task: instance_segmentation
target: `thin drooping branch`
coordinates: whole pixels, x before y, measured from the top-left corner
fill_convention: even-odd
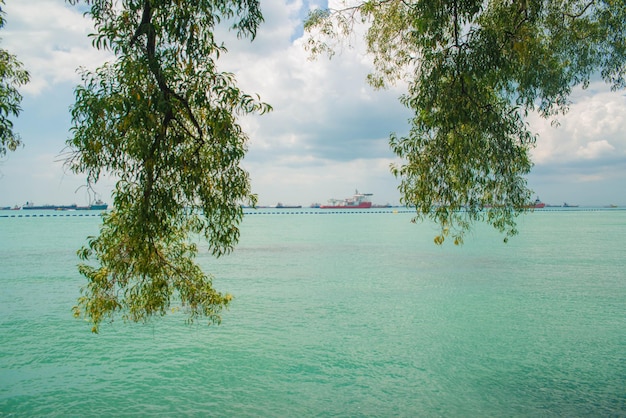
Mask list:
[[[146,35],[146,42],[145,49],[148,61],[149,68],[155,79],[159,88],[163,94],[168,106],[172,107],[171,99],[173,98],[182,104],[191,122],[195,127],[197,134],[197,140],[202,144],[204,135],[202,129],[189,104],[189,101],[169,87],[158,60],[156,56],[156,32],[152,23],[153,11],[151,0],[145,0],[141,21],[136,30],[130,43],[132,45],[136,43],[140,36]]]
[[[583,7],[578,13],[574,14],[568,13],[564,13],[564,15],[572,19],[576,19],[582,17],[590,7],[596,3],[595,1],[591,1]]]

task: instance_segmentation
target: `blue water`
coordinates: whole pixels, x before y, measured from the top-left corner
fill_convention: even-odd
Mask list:
[[[0,416],[222,416],[226,417],[375,416],[493,416],[626,416],[626,210],[537,211],[520,219],[521,234],[506,244],[490,228],[479,225],[461,247],[433,245],[436,230],[431,224],[410,224],[411,214],[381,210],[346,213],[284,210],[253,212],[245,217],[240,244],[232,255],[215,260],[204,250],[198,262],[215,277],[214,286],[236,296],[220,326],[185,325],[183,314],[173,314],[145,325],[116,322],[102,326],[100,335],[91,334],[89,324],[70,315],[83,280],[76,270],[76,250],[99,228],[99,216],[40,216],[0,217]]]

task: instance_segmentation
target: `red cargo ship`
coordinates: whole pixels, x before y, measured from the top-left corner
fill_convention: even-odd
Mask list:
[[[353,197],[341,200],[335,199],[330,199],[328,204],[319,206],[320,209],[366,209],[372,207],[372,203],[367,199],[374,194],[368,193],[359,193],[357,189]]]

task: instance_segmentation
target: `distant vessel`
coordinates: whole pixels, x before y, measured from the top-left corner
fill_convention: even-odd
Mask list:
[[[78,209],[76,204],[68,205],[34,205],[33,202],[28,202],[21,208],[24,210],[74,210]]]
[[[28,202],[22,206],[22,209],[27,210],[58,210],[56,211],[65,210],[108,210],[108,204],[101,201],[102,200],[98,200],[93,203],[87,206],[78,206],[77,204],[67,205],[36,205],[32,202]],[[20,209],[17,206],[12,209]]]
[[[366,209],[372,207],[372,203],[368,200],[372,193],[359,193],[357,189],[352,197],[341,200],[335,199],[330,199],[327,205],[320,205],[319,208],[322,209]]]
[[[537,198],[534,203],[533,208],[543,208],[547,205],[545,203],[541,202],[539,198]]]
[[[94,202],[95,203],[88,205],[90,206],[82,206],[75,208],[78,210],[107,210],[108,208],[108,204],[99,199]]]
[[[302,206],[300,205],[285,205],[280,202],[279,201],[275,207],[275,208],[282,209],[300,208],[302,208]]]
[[[577,205],[571,205],[566,202],[564,202],[563,207],[566,208],[574,208],[579,206]]]

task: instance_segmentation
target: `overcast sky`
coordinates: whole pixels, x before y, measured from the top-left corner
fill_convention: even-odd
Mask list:
[[[366,84],[365,78],[369,70],[369,58],[357,49],[345,49],[331,60],[322,57],[312,62],[303,47],[302,20],[310,8],[327,4],[322,0],[272,0],[261,2],[265,20],[254,43],[227,38],[228,53],[222,61],[221,69],[235,72],[239,85],[248,93],[257,93],[275,109],[269,115],[244,118],[241,123],[250,138],[249,151],[243,165],[251,174],[253,189],[262,205],[324,203],[330,198],[348,197],[356,190],[373,193],[374,203],[395,203],[399,202],[398,181],[390,174],[389,166],[395,159],[387,144],[390,132],[407,133],[410,114],[398,101],[402,88],[376,92]],[[93,27],[77,8],[66,5],[65,0],[6,0],[6,26],[0,33],[0,46],[16,55],[31,73],[31,82],[21,89],[24,96],[22,114],[13,122],[26,145],[0,160],[0,206],[21,205],[30,200],[38,204],[88,204],[90,197],[82,186],[85,180],[64,170],[62,155],[70,128],[69,108],[73,102],[74,87],[80,82],[76,70],[80,65],[92,69],[112,57],[93,49],[87,35]],[[568,115],[559,119],[560,126],[555,127],[549,122],[532,116],[529,123],[539,134],[538,144],[533,152],[535,165],[528,184],[543,201],[552,204],[606,205],[611,204],[626,205],[626,92],[612,92],[603,83],[593,83],[588,90],[576,90]],[[105,178],[95,187],[105,201],[111,202],[112,179]]]

